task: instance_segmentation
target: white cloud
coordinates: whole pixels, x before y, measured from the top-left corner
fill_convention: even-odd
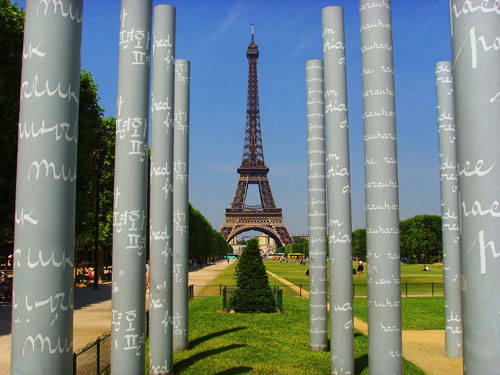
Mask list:
[[[224,34],[237,20],[239,16],[245,12],[246,7],[243,1],[239,0],[239,1],[235,2],[233,6],[229,9],[228,13],[223,21],[214,31],[210,37],[211,42],[215,41],[218,37]]]

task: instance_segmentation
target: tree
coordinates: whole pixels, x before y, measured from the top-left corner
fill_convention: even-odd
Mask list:
[[[99,238],[103,262],[99,262],[100,264],[111,265],[113,229],[113,205],[114,183],[115,138],[115,125],[116,121],[114,117],[108,117],[101,122],[101,138],[100,142],[101,152],[100,199],[100,221]]]
[[[98,86],[94,81],[91,73],[86,71],[82,70],[80,76],[79,116],[78,131],[77,168],[75,227],[75,250],[80,252],[79,257],[80,260],[84,259],[90,261],[95,237],[95,212],[97,176],[95,170],[96,165],[99,161],[101,151],[100,134],[102,123],[103,109],[98,105],[99,97],[97,90]]]
[[[235,276],[237,280],[237,289],[230,297],[227,306],[237,312],[276,312],[276,303],[270,287],[267,275],[263,261],[260,255],[258,240],[254,238],[248,242],[238,262],[236,269]]]
[[[366,259],[367,248],[366,243],[366,229],[356,229],[352,234],[352,256],[360,259],[365,261]]]
[[[412,218],[400,221],[400,253],[402,260],[414,265],[417,261],[416,255],[413,252],[410,241],[410,230]]]
[[[442,225],[440,216],[432,215],[417,215],[412,220],[410,228],[410,246],[418,259],[421,259],[428,263],[435,261],[442,255]]]
[[[401,254],[403,258],[407,258],[409,263],[421,261],[428,263],[439,259],[442,255],[442,225],[440,216],[432,215],[418,215],[414,217],[404,220],[400,222],[400,234]]]
[[[0,0],[0,118],[2,122],[2,137],[0,137],[0,177],[0,193],[2,198],[0,202],[0,240],[1,254],[5,255],[12,254],[14,213],[15,209],[16,169],[17,162],[17,144],[19,109],[19,92],[21,84],[21,74],[23,39],[24,21],[24,11],[19,9],[18,4],[12,4],[10,0]]]
[[[201,258],[205,258],[213,256],[222,256],[232,252],[232,247],[228,244],[223,236],[217,231],[216,231],[204,216],[189,203],[189,255],[191,259],[196,257]]]

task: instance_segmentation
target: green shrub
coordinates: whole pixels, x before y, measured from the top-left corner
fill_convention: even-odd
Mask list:
[[[247,244],[238,262],[235,273],[235,277],[237,281],[237,288],[233,294],[229,297],[228,304],[229,309],[239,312],[276,312],[276,303],[270,287],[267,275],[263,261],[260,255],[258,243],[257,239],[252,239]]]

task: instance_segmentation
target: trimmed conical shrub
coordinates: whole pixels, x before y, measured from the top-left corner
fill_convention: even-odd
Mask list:
[[[267,274],[260,253],[257,239],[252,239],[247,244],[238,262],[235,273],[235,277],[237,280],[237,289],[230,297],[228,303],[228,308],[238,312],[276,312],[276,303],[270,287]]]

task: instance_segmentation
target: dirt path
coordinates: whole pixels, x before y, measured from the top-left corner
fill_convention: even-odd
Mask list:
[[[444,374],[451,375],[458,375],[463,374],[463,365],[462,358],[445,358],[445,335],[444,330],[403,330],[402,338],[403,340],[403,355],[405,358],[421,368],[429,375],[440,375]],[[366,335],[368,334],[368,324],[360,319],[354,316],[354,327]],[[300,293],[300,288],[287,280],[271,272],[267,271],[268,274],[297,292]],[[302,289],[302,296],[307,299],[310,293],[306,290]]]
[[[73,350],[78,351],[96,340],[98,337],[110,332],[111,326],[111,287],[110,283],[104,283],[99,286],[99,290],[95,291],[90,288],[75,288],[75,308],[73,317],[74,321],[73,326]],[[10,322],[11,316],[10,311],[11,307],[10,304],[0,306],[0,375],[4,375],[10,374],[10,359],[11,345]],[[188,284],[193,284],[199,287],[205,286],[221,272],[234,262],[234,259],[229,263],[226,261],[220,262],[214,265],[207,266],[195,271],[189,272]]]

